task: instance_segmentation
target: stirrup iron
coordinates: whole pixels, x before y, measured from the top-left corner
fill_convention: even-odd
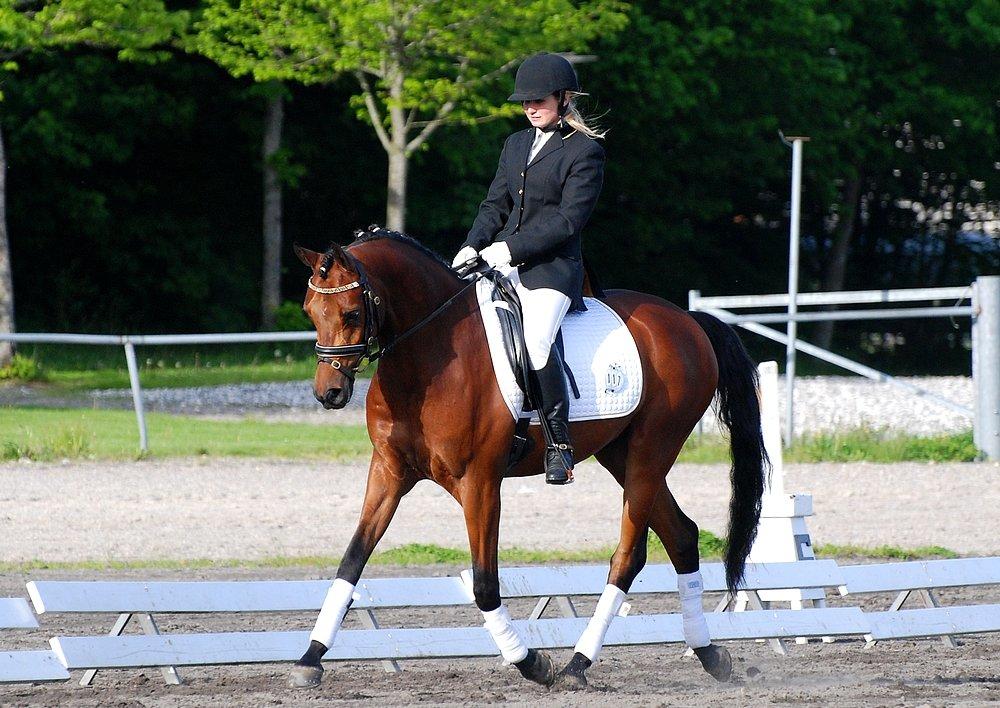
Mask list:
[[[564,443],[556,443],[547,445],[545,453],[545,480],[547,484],[558,485],[565,485],[573,482],[573,450],[571,445]]]

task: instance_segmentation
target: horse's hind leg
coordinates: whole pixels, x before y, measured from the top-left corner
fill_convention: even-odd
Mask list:
[[[665,461],[661,449],[653,451],[660,454],[648,454],[647,445],[636,444],[636,437],[633,433],[627,447],[622,440],[613,444],[614,455],[622,462],[620,467],[623,485],[623,510],[619,543],[612,558],[608,582],[598,602],[595,612],[576,645],[574,656],[557,677],[557,686],[576,690],[587,685],[585,672],[597,658],[602,648],[605,636],[612,620],[622,605],[627,591],[645,563],[649,515],[663,482],[666,467],[659,466]],[[672,463],[677,451],[667,461]]]
[[[319,685],[323,672],[321,660],[332,644],[353,599],[354,589],[369,558],[392,518],[402,496],[412,488],[414,482],[403,475],[396,473],[381,457],[374,457],[371,463],[361,516],[356,529],[338,569],[337,577],[327,594],[314,628],[310,635],[310,644],[306,652],[293,667],[288,677],[288,685],[293,688],[310,688]]]
[[[698,657],[704,669],[718,681],[728,681],[732,671],[732,661],[727,649],[711,643],[702,602],[703,584],[699,567],[698,527],[679,507],[665,483],[657,498],[650,516],[650,526],[661,540],[677,574],[685,641]]]
[[[612,559],[608,582],[595,614],[577,645],[574,657],[559,675],[557,681],[560,686],[574,688],[586,686],[585,672],[599,654],[607,628],[635,578],[645,565],[648,529],[652,528],[660,538],[678,573],[678,588],[682,603],[685,640],[695,651],[707,671],[718,680],[727,681],[731,673],[731,660],[726,649],[711,644],[701,602],[702,588],[699,566],[697,525],[680,510],[664,481],[665,471],[673,464],[684,440],[671,444],[668,455],[652,453],[640,456],[636,448],[621,439],[597,455],[598,460],[608,469],[623,488],[623,515],[620,542]],[[659,460],[656,470],[646,460]]]

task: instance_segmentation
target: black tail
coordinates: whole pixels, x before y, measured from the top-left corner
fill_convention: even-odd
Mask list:
[[[771,465],[764,447],[759,406],[757,369],[733,328],[708,313],[692,311],[691,315],[705,331],[715,352],[719,367],[718,400],[718,416],[729,430],[732,463],[731,470],[732,496],[730,506],[730,519],[725,559],[727,585],[733,593],[743,578],[745,561],[755,538],[759,519],[766,472]]]

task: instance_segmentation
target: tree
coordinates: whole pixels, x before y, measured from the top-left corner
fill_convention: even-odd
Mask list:
[[[470,123],[514,113],[495,84],[523,58],[545,48],[582,51],[597,37],[615,32],[626,24],[625,4],[619,0],[470,0],[460,3],[420,0],[297,0],[293,2],[241,0],[242,24],[230,24],[227,39],[256,57],[252,71],[256,78],[270,78],[282,73],[304,83],[327,82],[342,72],[354,76],[359,90],[351,102],[361,119],[370,122],[388,158],[386,223],[391,229],[404,229],[408,165],[414,152],[424,147],[438,128],[448,123]],[[205,29],[221,31],[206,19]],[[222,0],[214,1],[212,8],[225,8]],[[282,22],[263,21],[280,14]],[[283,54],[273,53],[274,46],[282,46]]]
[[[160,48],[186,21],[186,13],[169,13],[161,0],[133,0],[123,3],[112,0],[0,0],[0,87],[6,74],[17,70],[17,59],[28,54],[75,46],[114,49],[121,60],[154,61],[165,56]],[[6,219],[6,160],[2,133],[0,133],[0,332],[14,332],[14,299],[10,252],[10,240]],[[0,365],[7,364],[13,348],[0,342]]]
[[[250,76],[262,86],[266,101],[264,116],[261,156],[263,180],[263,242],[261,308],[261,324],[264,329],[274,329],[276,311],[281,302],[282,202],[282,183],[294,181],[298,175],[282,145],[282,136],[286,95],[282,82],[326,83],[336,79],[336,72],[329,69],[329,62],[317,59],[315,37],[324,30],[314,25],[308,2],[275,2],[271,0],[241,0],[237,6],[225,0],[208,0],[203,13],[196,23],[196,33],[188,42],[188,47],[216,62],[236,77]]]

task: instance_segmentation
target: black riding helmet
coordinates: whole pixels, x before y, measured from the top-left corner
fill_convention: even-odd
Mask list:
[[[565,91],[579,91],[580,87],[576,73],[569,61],[558,54],[540,53],[527,58],[520,66],[516,74],[514,92],[509,96],[508,101],[539,100],[555,93]]]

